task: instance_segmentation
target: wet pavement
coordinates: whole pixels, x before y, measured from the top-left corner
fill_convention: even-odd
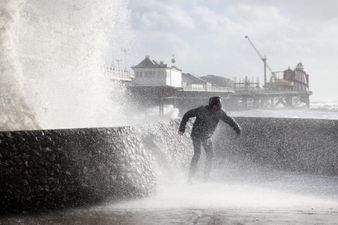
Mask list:
[[[305,210],[271,210],[217,209],[150,209],[118,209],[114,210],[104,210],[100,211],[94,210],[83,210],[68,212],[61,212],[37,216],[33,216],[6,218],[0,220],[0,225],[18,225],[22,224],[29,225],[157,225],[162,224],[169,225],[180,224],[203,225],[216,225],[220,224],[229,225],[263,225],[267,224],[280,225],[311,225],[328,224],[336,225],[338,222],[338,211],[334,209],[323,211],[313,209]]]
[[[201,182],[197,181],[190,186],[184,180],[180,182],[164,182],[159,188],[157,194],[149,198],[90,207],[86,208],[63,211],[54,211],[49,213],[36,215],[16,215],[0,218],[0,225],[163,225],[189,224],[194,225],[264,225],[268,224],[275,225],[338,225],[338,177],[318,176],[299,174],[285,174],[281,173],[275,174],[269,173],[269,176],[253,181],[248,180],[242,181],[230,181],[228,176],[228,182]]]

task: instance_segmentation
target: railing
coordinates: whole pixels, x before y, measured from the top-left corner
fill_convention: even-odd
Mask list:
[[[107,76],[113,80],[126,81],[130,81],[135,77],[127,70],[125,70],[112,67],[108,67],[104,69]]]
[[[267,89],[259,88],[236,88],[235,90],[235,94],[240,95],[286,95],[284,94],[291,95],[311,95],[312,93],[312,91],[306,90],[302,91],[288,90],[277,90],[266,88]]]
[[[254,87],[239,87],[235,88],[235,93],[254,93],[252,94],[257,93],[264,93],[265,91],[265,89]]]
[[[233,88],[226,87],[212,86],[206,86],[194,87],[190,85],[186,86],[184,86],[183,89],[185,91],[208,92],[234,92]]]

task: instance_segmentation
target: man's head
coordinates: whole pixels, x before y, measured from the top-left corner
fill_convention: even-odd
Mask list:
[[[219,96],[215,96],[210,98],[209,99],[209,106],[212,111],[215,112],[219,111],[222,107],[221,102],[222,102],[220,97]]]

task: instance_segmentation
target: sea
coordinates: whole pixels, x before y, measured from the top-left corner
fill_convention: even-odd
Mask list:
[[[338,120],[338,100],[335,101],[312,101],[309,108],[283,108],[261,109],[255,109],[239,111],[229,111],[230,115],[234,116],[245,117],[268,117],[289,118],[293,118],[316,119],[331,119]]]

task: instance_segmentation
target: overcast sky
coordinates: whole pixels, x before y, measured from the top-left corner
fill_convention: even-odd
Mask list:
[[[131,17],[133,40],[129,55],[129,64],[136,64],[143,59],[145,55],[149,55],[154,59],[169,63],[172,53],[176,56],[177,64],[183,71],[199,75],[215,74],[230,78],[247,76],[252,77],[259,77],[263,82],[263,64],[247,41],[243,36],[248,35],[262,54],[266,56],[271,67],[275,71],[282,71],[289,67],[294,68],[298,62],[303,62],[306,71],[310,76],[310,88],[314,93],[311,100],[338,100],[338,1],[332,0],[282,0],[278,1],[267,0],[135,0],[130,0],[129,5],[131,12]]]

